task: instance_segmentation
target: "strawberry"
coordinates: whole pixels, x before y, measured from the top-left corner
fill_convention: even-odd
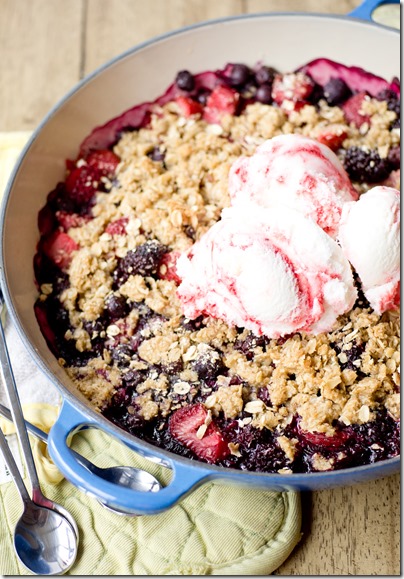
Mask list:
[[[306,101],[311,94],[314,88],[314,83],[310,77],[303,73],[297,72],[298,73],[279,74],[275,76],[272,87],[272,98],[280,107],[284,101],[291,101],[295,102],[300,101]]]
[[[85,224],[89,219],[83,216],[81,216],[76,213],[70,213],[62,210],[56,211],[56,217],[61,227],[66,231],[71,228],[79,227]]]
[[[178,252],[172,251],[164,254],[160,262],[158,273],[158,277],[165,280],[172,281],[179,285],[182,281],[177,274],[176,269],[176,264],[177,260],[181,254]]]
[[[72,170],[66,179],[65,183],[67,194],[75,201],[79,204],[84,204],[91,200],[97,190],[100,176],[95,169],[87,165],[83,165]]]
[[[329,448],[337,448],[344,445],[350,437],[349,431],[342,430],[332,435],[327,435],[323,433],[303,431],[300,432],[301,436],[309,443],[313,445],[318,446]]]
[[[99,150],[90,153],[86,160],[88,165],[89,166],[94,168],[101,173],[102,176],[106,176],[110,177],[114,174],[119,163],[120,159],[116,154],[111,151],[107,149]]]
[[[188,117],[198,114],[202,114],[203,110],[203,105],[188,97],[181,96],[176,99],[176,101],[179,107],[183,116]]]
[[[206,122],[211,123],[219,124],[223,116],[228,115],[226,114],[234,115],[236,112],[240,97],[239,93],[231,88],[226,86],[218,85],[207,98],[206,106],[203,112],[203,117]]]
[[[56,231],[44,239],[42,247],[43,251],[55,264],[61,268],[65,268],[69,266],[72,256],[73,251],[79,249],[79,245],[66,233],[60,231]]]
[[[84,204],[90,201],[98,189],[100,178],[105,177],[112,178],[120,161],[119,157],[109,149],[95,151],[89,154],[86,160],[80,159],[74,164],[67,162],[67,167],[70,168],[70,172],[65,181],[66,190],[69,196],[75,201],[80,204]]]
[[[230,452],[228,446],[216,424],[212,420],[208,425],[202,437],[200,428],[206,424],[208,413],[205,407],[201,404],[190,405],[183,407],[175,411],[171,416],[169,420],[169,429],[170,433],[173,437],[195,453],[197,457],[211,463],[215,463],[227,456]]]
[[[366,92],[361,92],[356,94],[347,100],[342,106],[343,111],[347,122],[352,123],[359,128],[362,124],[370,122],[370,117],[367,115],[360,112],[364,101],[368,96]]]
[[[347,137],[347,131],[334,132],[328,129],[325,129],[317,135],[316,140],[322,144],[328,146],[331,150],[336,151],[341,147],[343,142]]]
[[[111,222],[106,226],[105,232],[110,234],[111,235],[125,235],[126,233],[126,226],[128,223],[129,219],[127,217],[123,217]]]

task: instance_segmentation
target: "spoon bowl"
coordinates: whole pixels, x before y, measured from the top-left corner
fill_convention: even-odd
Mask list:
[[[77,556],[77,536],[74,528],[67,518],[59,511],[36,504],[30,497],[4,434],[0,428],[0,449],[24,505],[23,513],[17,523],[14,532],[14,547],[16,554],[22,565],[32,573],[38,575],[56,575],[63,574],[71,568]]]
[[[64,573],[70,569],[75,560],[77,552],[77,539],[73,528],[65,517],[58,512],[35,504],[30,501],[25,503],[25,509],[16,526],[14,536],[14,545],[16,553],[21,563],[31,572],[38,575],[58,575]]]

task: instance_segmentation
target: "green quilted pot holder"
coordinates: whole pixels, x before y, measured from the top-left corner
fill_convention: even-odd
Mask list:
[[[76,520],[80,531],[79,553],[75,564],[70,571],[70,575],[268,575],[278,568],[287,558],[300,539],[301,515],[299,494],[258,490],[212,482],[199,487],[179,504],[158,515],[135,517],[119,516],[104,509],[94,498],[88,497],[65,480],[50,459],[45,445],[32,438],[33,450],[44,494],[67,508]],[[148,470],[164,484],[169,480],[169,471],[136,455],[122,444],[100,431],[90,430],[75,437],[74,448],[101,467],[113,464],[132,465]],[[12,546],[12,532],[22,510],[22,505],[13,482],[4,481],[4,466],[0,464],[0,574],[5,575],[30,574],[19,565]],[[57,409],[51,405],[24,405],[25,417],[47,432],[57,416]],[[8,422],[0,419],[0,427],[13,438],[13,426]]]

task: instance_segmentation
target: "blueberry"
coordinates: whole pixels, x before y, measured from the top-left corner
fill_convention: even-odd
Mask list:
[[[377,183],[383,181],[390,174],[391,168],[390,162],[386,159],[382,159],[375,150],[367,151],[357,147],[351,147],[346,151],[344,159],[344,167],[351,179],[358,182]]]
[[[147,153],[147,155],[151,160],[159,162],[164,162],[165,156],[165,152],[161,151],[159,147],[155,146],[151,151]]]
[[[255,79],[258,85],[267,84],[272,84],[274,77],[277,72],[274,68],[266,66],[261,66],[255,73]]]
[[[308,96],[308,101],[314,105],[317,105],[321,99],[324,99],[324,91],[323,87],[319,84],[314,82],[314,86],[312,91],[309,97]]]
[[[350,97],[352,93],[349,87],[343,79],[339,78],[331,78],[324,86],[324,96],[327,101],[328,105],[334,106],[341,103],[346,100]]]
[[[125,386],[133,388],[135,387],[143,381],[144,381],[145,377],[143,373],[137,370],[131,369],[124,373],[123,374],[122,379]]]
[[[254,357],[254,349],[257,347],[261,347],[264,351],[269,339],[264,336],[257,336],[251,333],[243,340],[237,339],[234,345],[234,349],[242,352],[246,356],[247,360],[252,360]]]
[[[111,351],[111,357],[116,363],[119,367],[125,367],[129,365],[133,355],[133,350],[126,344],[120,344]]]
[[[272,88],[270,84],[265,83],[258,87],[255,97],[257,101],[262,103],[265,104],[270,104],[272,101]]]
[[[205,89],[201,89],[198,93],[196,97],[197,103],[198,101],[201,105],[205,106],[207,103],[208,98],[211,93],[211,91]]]
[[[86,330],[89,335],[91,339],[95,339],[99,337],[102,332],[105,332],[106,324],[104,319],[102,318],[98,318],[97,320],[93,321],[84,321],[83,324],[84,329]]]
[[[195,86],[195,80],[193,75],[187,70],[182,70],[178,72],[176,77],[175,82],[178,88],[187,92],[191,92]]]
[[[107,300],[105,306],[110,319],[116,319],[125,317],[129,311],[129,307],[125,298],[121,295],[117,295],[113,294]]]
[[[247,82],[250,77],[251,72],[249,67],[243,64],[236,63],[231,66],[230,71],[228,78],[229,83],[233,86],[238,87],[243,86]]]
[[[199,316],[193,320],[184,317],[181,321],[182,326],[183,325],[184,329],[189,331],[192,332],[197,331],[203,327],[203,322],[204,316],[202,315],[200,316]]]
[[[143,276],[150,276],[156,273],[162,257],[169,249],[155,240],[150,240],[139,246],[134,250],[129,250],[125,256],[119,260],[118,264],[113,274],[115,286],[119,286],[126,282],[130,275],[134,275],[139,274]]]
[[[184,232],[186,235],[188,237],[194,241],[195,241],[195,237],[196,233],[193,227],[189,225],[184,228]]]
[[[223,363],[222,359],[220,355],[217,351],[211,348],[203,353],[200,357],[195,360],[191,362],[191,368],[197,373],[200,380],[215,380],[219,374],[223,373],[226,369]]]

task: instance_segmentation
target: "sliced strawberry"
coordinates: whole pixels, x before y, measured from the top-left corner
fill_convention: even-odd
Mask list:
[[[368,96],[366,92],[361,92],[356,94],[347,100],[342,106],[343,111],[346,119],[348,123],[352,122],[355,126],[359,128],[362,124],[370,122],[370,117],[367,115],[361,112],[361,109],[364,101]]]
[[[112,176],[115,172],[118,165],[121,159],[114,153],[107,149],[103,150],[98,150],[93,152],[88,156],[86,160],[88,165],[95,168],[104,176]]]
[[[322,144],[326,145],[335,152],[341,147],[343,142],[347,137],[347,131],[334,132],[329,129],[325,129],[317,135],[316,139]]]
[[[333,435],[326,435],[325,433],[311,432],[301,430],[300,433],[303,438],[309,443],[316,446],[337,448],[343,446],[350,437],[349,431],[343,431],[345,430],[338,431]]]
[[[206,408],[201,404],[190,405],[183,407],[174,412],[170,418],[169,423],[169,430],[172,436],[195,453],[198,457],[210,463],[214,463],[226,457],[230,452],[228,446],[216,424],[212,421],[208,425],[205,432],[201,433],[201,428],[205,425],[208,415]]]
[[[56,231],[43,240],[42,248],[44,253],[57,265],[61,268],[65,268],[69,266],[72,257],[72,253],[79,248],[79,245],[66,233],[60,231]]]
[[[70,213],[62,210],[56,211],[56,217],[61,227],[66,231],[71,228],[80,227],[86,223],[90,218],[79,215],[75,213]]]
[[[188,117],[198,114],[202,114],[203,110],[203,105],[188,97],[181,96],[176,99],[176,101],[179,107],[183,116]]]
[[[123,217],[111,222],[106,226],[105,232],[110,234],[111,235],[125,235],[126,233],[126,225],[128,224],[129,220],[127,217]]]
[[[240,97],[238,92],[227,86],[219,85],[210,94],[207,99],[206,106],[203,112],[203,117],[206,122],[211,123],[219,124],[223,116],[228,115],[226,114],[234,115],[236,112]]]
[[[176,268],[176,264],[177,260],[181,254],[180,252],[172,251],[164,254],[160,262],[158,273],[159,278],[164,280],[173,281],[178,285],[180,284],[182,280],[177,274]]]
[[[272,98],[278,105],[282,105],[283,101],[306,101],[311,94],[314,88],[314,83],[310,77],[303,73],[297,72],[298,73],[279,74],[275,76],[272,87]]]

